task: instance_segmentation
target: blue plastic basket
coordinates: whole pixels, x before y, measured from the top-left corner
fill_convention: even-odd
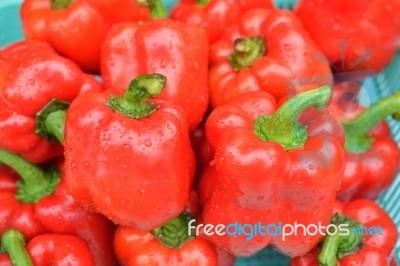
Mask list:
[[[360,100],[365,103],[371,103],[400,89],[400,51],[388,67],[382,72],[374,76],[369,78],[364,82],[363,86],[366,92]],[[23,39],[23,35],[21,29],[21,25],[19,17],[19,8],[22,0],[0,0],[0,47],[15,41]],[[248,265],[255,266],[280,266],[287,265],[290,260],[289,258],[270,249],[265,249],[254,256],[249,258],[238,258],[236,264],[242,266]],[[394,220],[398,228],[400,228],[400,176],[399,174],[391,187],[381,196],[378,202],[390,215]],[[400,143],[400,124],[390,119],[389,123],[391,127],[392,133],[398,143]],[[276,6],[280,8],[290,8],[294,6],[297,0],[275,0]],[[164,0],[165,4],[169,8],[177,1],[175,0]],[[400,241],[397,242],[396,249],[397,258],[400,258]]]

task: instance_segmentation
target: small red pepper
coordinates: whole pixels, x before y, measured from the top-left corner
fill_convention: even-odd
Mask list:
[[[71,235],[53,234],[45,234],[39,235],[29,241],[29,242],[25,248],[25,239],[22,233],[16,230],[7,230],[2,237],[2,250],[9,254],[7,256],[1,255],[0,263],[4,263],[4,265],[27,266],[45,266],[49,265],[56,266],[70,265],[79,266],[95,266],[94,257],[91,253],[87,245],[83,240],[76,236]]]
[[[346,0],[327,1],[313,0],[301,0],[297,6],[295,12],[317,45],[327,58],[334,64],[337,71],[371,70],[377,72],[387,65],[396,53],[398,46],[398,37],[400,33],[400,1],[382,0],[350,1]]]
[[[165,89],[157,98],[169,101],[182,107],[189,122],[190,129],[194,130],[201,121],[206,111],[208,104],[208,89],[207,85],[208,63],[208,46],[206,32],[201,28],[166,19],[157,19],[142,23],[127,23],[115,25],[110,32],[102,48],[101,72],[106,88],[111,88],[116,94],[122,94],[133,78],[141,74],[154,73],[159,73],[167,77],[168,82]],[[154,0],[150,6],[154,18],[165,17],[160,0]]]
[[[268,92],[278,99],[284,96],[297,94],[296,93],[332,83],[332,77],[330,67],[297,18],[290,11],[277,10],[253,9],[247,12],[237,19],[237,23],[227,28],[220,40],[211,45],[210,52],[210,61],[211,65],[209,81],[211,103],[214,107],[225,103],[232,98],[247,92],[263,90]]]
[[[177,4],[175,5],[171,11],[170,17],[175,20],[181,21],[193,25],[198,25],[207,30],[209,38],[209,42],[212,43],[216,41],[221,35],[227,26],[236,22],[238,17],[239,17],[248,10],[257,8],[268,9],[273,9],[273,2],[269,0],[257,1],[259,0],[239,0],[241,1],[233,0],[182,0]]]
[[[321,223],[325,225],[329,223],[340,178],[344,170],[344,153],[339,137],[344,131],[336,119],[321,119],[327,111],[317,112],[312,120],[304,121],[305,126],[296,121],[303,111],[311,106],[321,109],[329,102],[331,91],[329,87],[324,87],[299,94],[277,108],[275,99],[266,92],[249,93],[236,98],[228,103],[217,108],[211,113],[206,123],[206,136],[211,146],[215,151],[215,156],[211,164],[215,171],[207,171],[208,181],[199,186],[208,190],[200,192],[204,202],[203,219],[205,224],[229,224],[237,222],[241,224],[256,224],[260,222],[264,225],[272,223],[293,224],[297,222],[305,225]],[[251,241],[246,240],[247,236],[239,235],[232,237],[227,235],[221,236],[211,236],[212,242],[236,255],[251,255],[272,243],[283,253],[294,256],[308,252],[320,241],[322,236],[289,236],[283,241],[281,237],[263,236],[257,233]]]
[[[350,235],[340,235],[339,233],[334,235],[327,235],[324,240],[322,246],[322,250],[318,247],[314,248],[311,252],[303,256],[294,258],[290,265],[293,266],[345,266],[396,265],[395,260],[391,255],[398,238],[397,227],[387,213],[378,205],[372,201],[365,199],[358,199],[345,204],[342,210],[332,218],[332,223],[337,225],[342,224],[347,224],[350,231]],[[376,230],[366,232],[365,227],[369,230],[373,225]],[[355,229],[357,233],[353,232]]]
[[[86,70],[92,72],[96,72],[99,70],[101,45],[105,38],[107,33],[113,24],[123,22],[132,22],[145,20],[149,19],[149,11],[145,8],[141,7],[132,0],[111,0],[107,1],[85,0],[25,0],[21,8],[21,15],[24,32],[27,38],[48,42],[59,53],[73,60]]]
[[[8,229],[18,229],[29,240],[38,235],[45,233],[51,233],[70,234],[78,236],[85,240],[93,255],[97,265],[101,265],[108,266],[115,265],[115,258],[113,253],[111,244],[114,228],[113,224],[103,216],[95,213],[88,212],[77,203],[67,192],[65,186],[62,166],[57,168],[49,168],[46,172],[38,167],[27,162],[19,156],[0,149],[0,162],[4,163],[11,166],[20,174],[22,179],[18,181],[8,169],[1,170],[0,181],[0,200],[2,203],[0,210],[0,236]]]
[[[204,265],[211,266],[218,266],[218,257],[217,252],[212,244],[201,238],[188,234],[188,222],[194,218],[184,211],[182,214],[150,232],[146,231],[140,231],[136,229],[123,226],[119,226],[116,231],[114,239],[114,245],[116,253],[121,265],[126,266],[150,265],[181,266],[189,265],[196,266]]]
[[[32,162],[43,162],[63,154],[62,146],[54,141],[58,139],[52,135],[59,136],[64,127],[62,117],[66,116],[64,110],[68,105],[78,94],[89,91],[101,91],[102,87],[92,76],[83,73],[75,63],[58,55],[48,44],[35,41],[21,41],[0,50],[0,103],[1,107],[0,112],[0,149],[5,149],[11,152],[20,154],[26,159]],[[55,105],[54,111],[58,111],[50,119],[35,119],[41,110],[54,99],[64,102]],[[49,124],[49,130],[45,130]],[[55,129],[54,133],[50,129]]]
[[[377,199],[382,192],[392,183],[399,169],[400,151],[397,142],[390,136],[390,129],[387,123],[383,119],[390,115],[400,114],[400,92],[396,92],[390,96],[383,98],[365,109],[358,104],[352,101],[351,92],[346,86],[337,86],[335,90],[337,89],[339,96],[334,97],[331,103],[331,107],[337,111],[342,117],[346,135],[345,149],[347,154],[346,167],[337,196],[341,200],[348,201],[359,198]],[[346,100],[346,94],[350,94],[350,98]]]
[[[190,185],[194,175],[194,157],[190,142],[187,122],[181,109],[169,103],[160,101],[147,101],[147,99],[158,95],[166,84],[166,78],[158,74],[141,75],[133,80],[123,96],[111,96],[107,93],[87,93],[77,98],[71,105],[67,115],[65,133],[66,182],[69,190],[77,201],[90,210],[102,213],[117,224],[129,226],[144,230],[150,230],[162,224],[182,212],[189,195]]]

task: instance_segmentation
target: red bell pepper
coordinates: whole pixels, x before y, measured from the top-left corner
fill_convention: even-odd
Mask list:
[[[346,163],[346,167],[337,196],[342,200],[348,201],[359,198],[377,199],[382,192],[392,183],[399,169],[400,151],[397,143],[390,135],[390,128],[383,119],[389,115],[400,114],[400,92],[397,92],[390,96],[382,99],[375,103],[365,110],[357,103],[352,101],[350,88],[341,85],[335,88],[340,96],[333,97],[331,103],[331,107],[341,115],[346,134],[346,142],[345,147],[347,155]],[[346,100],[346,94],[350,94],[350,102]]]
[[[57,52],[73,60],[86,70],[92,72],[96,72],[99,70],[101,45],[112,25],[116,23],[141,21],[149,19],[149,11],[145,8],[141,7],[132,0],[109,0],[105,1],[87,0],[25,0],[21,8],[21,15],[24,32],[27,38],[48,42]]]
[[[94,266],[95,264],[94,259],[87,245],[83,240],[76,236],[57,234],[45,234],[39,235],[29,241],[29,242],[25,248],[25,239],[22,233],[16,230],[7,230],[2,237],[2,249],[9,255],[1,254],[0,265],[31,266],[45,266],[49,265],[58,266],[68,265],[81,266]]]
[[[355,0],[351,1],[345,0],[328,1],[312,0],[301,0],[296,8],[295,13],[299,18],[317,45],[324,54],[335,66],[335,70],[339,71],[372,70],[377,73],[390,62],[399,47],[398,42],[400,31],[400,2],[389,0],[371,0],[359,1]]]
[[[0,103],[1,107],[0,112],[0,149],[5,149],[11,152],[19,154],[31,162],[43,162],[63,154],[62,146],[54,142],[55,138],[47,131],[39,128],[39,124],[46,128],[44,124],[50,122],[51,118],[47,121],[34,118],[53,99],[65,102],[71,102],[78,94],[89,91],[101,91],[102,87],[93,77],[82,72],[75,63],[56,54],[48,44],[35,41],[21,41],[0,50]],[[55,115],[65,116],[61,109],[65,109],[68,104],[62,103],[54,110],[59,112]],[[57,116],[52,118],[56,124],[61,117]],[[57,128],[63,128],[62,122]],[[59,131],[55,130],[56,136]]]
[[[378,205],[372,201],[365,199],[359,199],[347,203],[332,219],[332,223],[337,225],[342,224],[347,224],[350,231],[349,235],[342,235],[338,234],[332,235],[327,235],[323,241],[322,250],[318,247],[314,248],[311,252],[303,256],[294,258],[290,265],[293,266],[344,266],[397,265],[391,255],[398,238],[397,227],[387,213]],[[373,226],[378,229],[374,231],[368,231],[364,228],[370,228]],[[380,234],[378,228],[381,227]]]
[[[169,103],[160,101],[147,101],[147,99],[158,95],[166,84],[166,78],[158,74],[141,75],[133,80],[123,96],[111,96],[107,93],[88,93],[77,98],[71,105],[67,115],[65,133],[66,182],[69,190],[78,202],[90,210],[102,213],[117,224],[129,226],[144,230],[152,229],[162,224],[182,212],[189,195],[190,185],[194,175],[194,157],[190,142],[187,122],[181,109]]]
[[[181,0],[180,3],[176,4],[171,11],[170,17],[175,20],[181,21],[193,25],[197,25],[206,29],[208,33],[210,43],[216,42],[227,26],[236,22],[238,17],[239,17],[248,10],[257,8],[272,9],[274,4],[269,0],[257,1],[259,0],[242,0],[238,1],[232,0]]]
[[[296,121],[299,115],[310,106],[320,109],[326,105],[330,97],[331,91],[329,87],[325,86],[318,89],[304,92],[289,100],[277,109],[274,97],[265,92],[256,92],[243,95],[216,109],[211,113],[206,123],[206,136],[216,155],[211,163],[215,170],[206,172],[209,176],[208,192],[201,192],[205,201],[203,219],[205,224],[229,224],[233,223],[246,224],[288,224],[300,223],[305,225],[321,223],[323,226],[329,223],[334,203],[337,187],[344,170],[344,152],[339,137],[343,132],[339,122],[332,118],[327,120],[322,118],[326,112],[317,112],[313,119],[303,122],[307,127]],[[211,236],[212,242],[236,255],[251,255],[272,243],[282,252],[291,256],[307,253],[321,240],[322,236],[289,236],[283,241],[281,237],[263,236],[259,234],[248,242],[245,235],[227,236]]]
[[[105,87],[110,88],[117,94],[122,94],[133,78],[141,74],[154,73],[159,73],[166,76],[168,80],[166,87],[157,98],[167,100],[179,105],[183,108],[189,122],[190,129],[194,130],[201,121],[208,105],[208,89],[207,85],[208,63],[208,46],[206,33],[203,29],[166,19],[158,19],[142,23],[127,23],[115,25],[110,32],[103,46],[102,51],[101,73],[104,81]],[[159,13],[163,14],[160,0],[153,0],[154,4],[159,4],[152,8],[152,12],[157,14],[152,17],[160,17]]]
[[[330,67],[316,46],[309,37],[308,34],[294,15],[288,11],[276,10],[255,9],[247,12],[237,19],[237,23],[227,28],[221,38],[210,47],[210,59],[211,65],[209,81],[211,103],[214,107],[225,103],[232,98],[247,92],[263,90],[278,98],[332,83],[332,77]]]
[[[62,167],[56,168],[50,168],[46,171],[23,160],[20,156],[0,150],[0,162],[7,164],[14,168],[20,175],[22,179],[20,181],[10,174],[10,170],[4,169],[0,178],[0,200],[2,204],[0,208],[0,236],[8,229],[18,229],[29,240],[38,235],[45,233],[55,233],[76,235],[85,240],[89,248],[95,259],[96,265],[101,265],[108,266],[115,265],[115,258],[113,253],[111,241],[113,236],[114,226],[109,220],[99,214],[88,212],[77,203],[66,191],[64,180],[64,173]]]
[[[114,239],[114,245],[116,253],[121,265],[127,265],[131,266],[138,265],[174,265],[191,265],[195,266],[197,265],[218,266],[218,257],[217,252],[212,244],[201,238],[188,235],[188,222],[194,218],[184,211],[182,214],[150,232],[148,231],[141,231],[136,229],[123,226],[119,226],[116,231]]]

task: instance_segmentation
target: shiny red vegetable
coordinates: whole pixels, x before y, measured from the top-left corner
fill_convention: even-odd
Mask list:
[[[265,0],[261,1],[257,0],[182,0],[172,8],[170,16],[172,19],[184,22],[193,25],[201,26],[207,30],[210,44],[219,39],[226,27],[233,23],[237,22],[237,18],[247,11],[254,8],[271,9],[273,8],[273,3],[269,0]]]
[[[66,113],[61,111],[66,109],[68,105],[78,94],[89,91],[99,91],[104,90],[92,76],[83,73],[75,63],[58,55],[48,44],[36,41],[21,41],[8,46],[0,51],[0,149],[5,149],[11,152],[20,154],[26,159],[32,162],[43,162],[62,155],[63,151],[62,146],[56,142],[57,136],[62,141],[59,136],[64,127],[62,118]],[[44,125],[47,119],[40,119],[36,117],[53,99],[64,102],[58,105],[56,109],[58,113],[48,127]]]
[[[50,168],[45,171],[40,168],[25,161],[19,156],[0,150],[0,162],[10,165],[21,175],[21,179],[17,179],[16,174],[4,166],[1,167],[0,176],[0,200],[2,203],[0,209],[0,237],[6,230],[13,229],[18,229],[24,236],[28,240],[45,233],[55,233],[76,235],[85,240],[98,266],[108,266],[115,265],[115,258],[113,253],[111,244],[114,228],[113,224],[101,215],[89,212],[80,206],[66,191],[64,180],[64,173],[62,167],[56,168]]]
[[[342,178],[340,187],[338,192],[338,196],[341,200],[348,201],[359,198],[377,199],[382,192],[392,183],[399,169],[400,157],[400,152],[397,142],[390,136],[390,129],[388,125],[383,119],[391,115],[400,114],[400,92],[397,92],[372,104],[366,109],[354,101],[355,96],[358,91],[354,92],[354,86],[344,83],[335,87],[335,93],[330,105],[332,109],[338,113],[344,126],[346,135],[346,169]]]
[[[208,63],[208,46],[206,32],[199,27],[186,25],[172,20],[164,19],[156,19],[143,23],[125,23],[114,26],[110,32],[103,46],[102,53],[101,72],[106,88],[111,88],[115,94],[122,94],[133,78],[141,74],[158,73],[166,76],[168,81],[166,87],[158,97],[159,99],[166,100],[182,107],[189,122],[190,129],[194,130],[202,120],[208,105],[208,89],[207,85]],[[163,8],[159,6],[154,6],[151,11],[156,13]],[[160,4],[160,0],[150,1]]]
[[[94,0],[25,0],[21,8],[21,15],[24,32],[27,38],[48,42],[59,53],[75,61],[83,68],[88,71],[94,72],[98,72],[100,61],[100,48],[109,30],[113,24],[124,22],[135,22],[149,19],[149,11],[145,8],[141,7],[132,0],[104,0],[100,1]]]
[[[296,17],[290,11],[278,10],[253,9],[242,15],[235,24],[226,28],[223,35],[218,41],[211,45],[210,52],[210,61],[211,65],[209,81],[211,105],[215,107],[227,102],[234,97],[248,92],[261,90],[268,92],[278,99],[287,95],[292,96],[299,92],[304,91],[332,83],[332,77],[329,64],[313,42],[306,31]]]
[[[217,252],[212,244],[201,238],[188,235],[188,222],[194,218],[185,212],[184,213],[162,225],[151,232],[139,230],[123,226],[118,226],[114,239],[114,244],[117,255],[121,264],[130,266],[145,265],[159,265],[172,266],[179,265],[183,266],[187,265],[198,266],[202,265],[206,266],[218,266],[218,257]]]
[[[91,253],[87,245],[83,240],[76,236],[71,235],[53,234],[42,234],[31,239],[25,249],[25,240],[23,234],[16,230],[7,230],[2,236],[2,250],[6,252],[6,254],[0,254],[0,265],[5,266],[5,265],[26,266],[64,266],[68,265],[81,266],[95,266],[94,257]]]
[[[293,266],[316,266],[320,265],[325,266],[369,266],[373,265],[380,266],[388,266],[397,265],[395,257],[391,255],[397,240],[398,234],[396,226],[387,213],[378,205],[372,201],[364,199],[358,199],[343,205],[343,209],[337,209],[341,215],[336,214],[332,220],[333,224],[346,224],[350,226],[346,227],[351,231],[349,235],[342,236],[335,234],[331,236],[327,236],[324,241],[321,249],[317,247],[306,255],[294,258],[290,265]],[[375,231],[370,231],[370,227],[375,227]],[[353,229],[360,233],[354,233]],[[367,232],[364,228],[368,228]]]
[[[337,0],[333,1],[327,0],[301,0],[295,9],[295,13],[319,48],[334,66],[336,71],[346,71],[367,70],[373,73],[377,73],[390,62],[399,47],[400,23],[400,2],[396,0]]]
[[[216,155],[210,165],[215,169],[206,171],[207,180],[200,183],[200,188],[206,191],[200,191],[201,199],[205,202],[202,216],[205,224],[230,224],[234,223],[254,225],[260,223],[265,226],[269,224],[292,224],[296,222],[304,225],[321,223],[325,225],[329,222],[339,181],[344,169],[344,152],[342,148],[343,130],[340,124],[325,111],[314,111],[313,119],[306,120],[302,118],[297,123],[297,119],[304,110],[311,106],[321,109],[326,105],[330,97],[330,87],[322,87],[296,95],[277,109],[275,98],[265,92],[249,93],[236,98],[228,103],[217,108],[211,113],[206,123],[206,136]],[[228,235],[220,236],[214,235],[210,236],[213,242],[236,255],[251,255],[271,243],[282,252],[292,256],[297,256],[311,250],[321,239],[320,235],[307,235],[287,236],[284,241],[281,236],[273,237],[269,235],[255,234],[250,241],[244,234],[233,237]]]
[[[90,210],[102,213],[117,224],[129,226],[144,230],[150,230],[162,224],[182,212],[189,195],[190,187],[194,174],[194,157],[190,142],[187,122],[181,109],[167,102],[151,100],[147,101],[151,97],[157,96],[166,84],[166,78],[158,74],[140,75],[131,82],[123,96],[115,96],[108,93],[88,93],[79,97],[71,104],[67,115],[65,132],[66,184],[72,196],[81,204]]]

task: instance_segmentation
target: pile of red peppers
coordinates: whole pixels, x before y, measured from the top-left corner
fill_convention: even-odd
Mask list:
[[[399,47],[400,29],[400,2],[389,0],[346,1],[300,0],[294,10],[278,10],[270,0],[180,0],[168,14],[161,0],[25,0],[21,7],[22,26],[26,39],[0,48],[0,266],[28,266],[61,265],[75,266],[156,265],[234,266],[236,256],[251,256],[262,249],[271,247],[292,258],[291,266],[392,266],[397,264],[394,252],[399,230],[388,214],[374,201],[390,186],[398,172],[400,157],[399,145],[391,136],[386,118],[400,119],[400,90],[365,107],[355,100],[365,78],[382,70],[391,60]],[[296,224],[346,227],[350,229],[348,235],[322,233],[290,235],[254,234],[250,240],[247,234],[209,234],[209,228],[234,224]],[[377,227],[382,234],[368,234],[359,228]]]

